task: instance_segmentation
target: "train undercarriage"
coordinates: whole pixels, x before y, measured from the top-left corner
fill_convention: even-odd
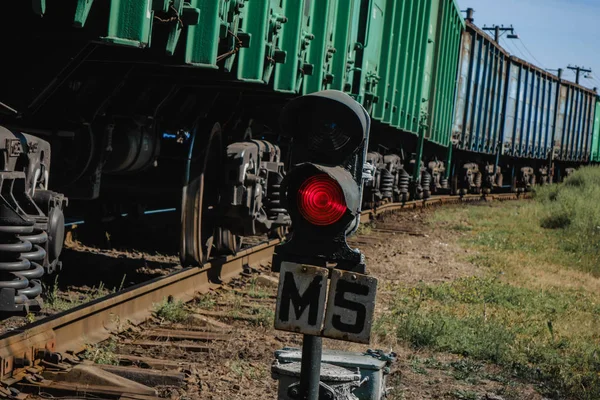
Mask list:
[[[39,310],[42,304],[41,296],[43,280],[61,270],[60,256],[65,237],[65,219],[83,221],[88,229],[102,229],[102,222],[128,212],[132,214],[146,210],[175,209],[173,216],[180,222],[179,247],[171,250],[179,252],[182,264],[186,266],[201,265],[212,257],[237,253],[244,237],[262,235],[283,238],[290,225],[289,215],[281,206],[279,188],[285,174],[286,143],[277,130],[278,109],[285,103],[285,97],[260,94],[244,98],[241,91],[231,93],[175,86],[146,88],[142,97],[133,95],[141,87],[121,84],[114,97],[101,103],[102,109],[93,110],[94,119],[77,123],[57,118],[40,122],[37,118],[23,121],[9,116],[0,123],[0,150],[4,156],[0,179],[2,198],[0,213],[0,312],[23,313]]]
[[[470,194],[486,194],[508,192],[519,193],[530,192],[536,187],[563,180],[574,172],[578,165],[544,160],[518,160],[507,156],[497,160],[465,153],[458,153],[452,160],[450,164],[437,158],[443,156],[444,152],[440,150],[424,156],[418,174],[414,173],[415,158],[414,154],[407,159],[403,158],[402,151],[386,153],[372,151],[368,153],[367,162],[374,167],[374,179],[366,184],[363,199],[363,208],[371,208],[394,202],[426,199],[436,194],[448,194],[460,196]]]
[[[277,123],[278,109],[286,102],[284,97],[259,96],[240,101],[241,92],[225,95],[216,92],[200,96],[196,89],[185,89],[166,97],[154,96],[153,112],[144,114],[138,108],[135,117],[119,107],[97,119],[70,129],[29,130],[11,125],[0,130],[4,167],[1,173],[2,199],[0,237],[0,312],[26,312],[40,308],[41,280],[61,270],[60,256],[65,234],[65,215],[82,219],[94,228],[109,212],[174,207],[180,217],[179,252],[182,264],[188,266],[201,265],[212,257],[237,253],[245,237],[260,235],[283,238],[290,227],[290,217],[280,203],[280,185],[284,178],[291,145],[279,134]],[[364,185],[363,208],[374,208],[386,203],[425,199],[437,194],[483,194],[502,191],[529,191],[536,185],[551,183],[556,172],[550,169],[550,164],[544,161],[512,163],[508,158],[497,163],[457,152],[449,166],[444,159],[447,149],[427,149],[417,166],[417,155],[404,153],[401,143],[389,150],[374,140],[367,158],[373,178]],[[573,169],[562,166],[563,177]]]

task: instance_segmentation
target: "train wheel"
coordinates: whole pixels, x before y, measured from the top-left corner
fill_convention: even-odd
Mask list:
[[[281,226],[269,232],[268,235],[269,239],[277,239],[284,240],[286,237],[289,231],[287,227],[281,227]]]
[[[222,150],[221,128],[217,122],[213,127],[209,135],[199,140],[198,146],[200,153],[197,157],[198,162],[190,169],[195,169],[191,174],[188,184],[183,188],[182,199],[181,233],[180,256],[183,265],[200,265],[209,259],[213,248],[217,215],[219,174],[221,170]]]
[[[232,234],[227,228],[217,227],[215,231],[214,238],[214,247],[219,255],[223,255],[236,254],[241,248],[242,241],[243,237]]]

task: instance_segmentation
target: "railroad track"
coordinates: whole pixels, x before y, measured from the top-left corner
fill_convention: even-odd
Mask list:
[[[270,265],[274,249],[280,241],[275,239],[244,250],[233,256],[215,259],[201,267],[187,268],[164,277],[158,278],[52,316],[21,328],[0,335],[0,397],[11,398],[24,398],[25,394],[16,388],[33,394],[49,390],[70,394],[83,392],[113,398],[141,398],[156,397],[151,393],[147,393],[144,388],[130,385],[127,380],[113,382],[99,371],[91,372],[89,365],[83,375],[79,367],[79,382],[55,382],[41,374],[53,377],[66,372],[81,364],[80,354],[91,344],[100,343],[127,326],[138,326],[152,315],[154,304],[162,302],[166,298],[188,302],[199,293],[205,293],[242,274],[245,269],[256,269]],[[503,200],[511,200],[530,197],[526,194],[511,194],[452,196],[438,196],[422,201],[385,204],[374,209],[362,211],[360,223],[366,223],[386,213],[464,202]]]
[[[531,197],[529,193],[506,193],[502,194],[472,195],[466,195],[461,197],[446,195],[436,196],[425,200],[411,201],[403,203],[388,203],[369,210],[365,210],[361,212],[361,224],[368,222],[383,214],[400,210],[406,210],[424,208],[438,206],[448,204],[456,204],[468,202],[485,201],[499,201],[523,199]]]

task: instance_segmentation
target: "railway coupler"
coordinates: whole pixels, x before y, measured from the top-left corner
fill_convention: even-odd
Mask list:
[[[388,353],[378,350],[369,350],[364,353],[349,352],[333,350],[323,350],[320,371],[319,399],[334,400],[379,400],[387,398],[390,391],[387,380],[392,367],[396,360],[396,354]],[[275,359],[271,367],[272,378],[279,382],[277,400],[300,400],[299,380],[302,354],[301,349],[287,347],[275,352]]]

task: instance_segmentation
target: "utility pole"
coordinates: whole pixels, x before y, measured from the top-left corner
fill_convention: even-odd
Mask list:
[[[581,72],[591,73],[592,71],[591,69],[587,69],[583,67],[577,66],[572,66],[570,65],[566,68],[577,71],[576,72],[576,83],[579,84],[580,71]]]
[[[473,19],[474,12],[475,12],[473,8],[468,8],[465,10],[460,11],[463,12],[467,14],[466,19],[467,22],[473,23],[474,21],[474,17]]]
[[[518,39],[519,37],[518,35],[514,34],[514,29],[512,25],[509,27],[495,25],[491,27],[486,27],[485,25],[482,29],[486,31],[494,31],[494,41],[498,44],[499,44],[500,34],[502,32],[510,31],[510,34],[506,36],[508,37],[506,38],[513,39]]]

